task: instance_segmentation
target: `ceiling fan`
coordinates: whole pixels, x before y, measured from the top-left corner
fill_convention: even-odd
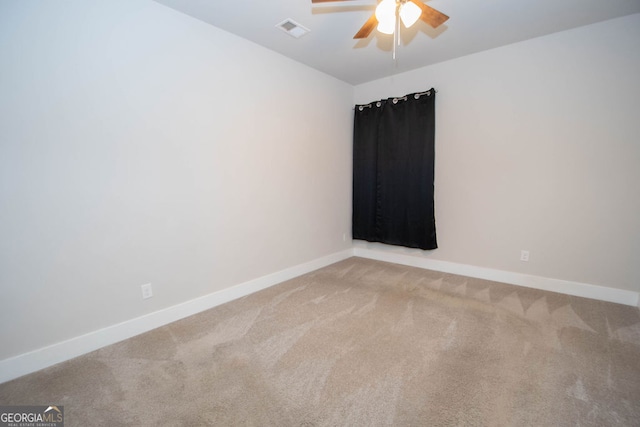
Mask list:
[[[382,0],[378,4],[374,13],[353,37],[355,39],[363,39],[368,37],[374,28],[385,34],[396,34],[399,30],[399,23],[402,22],[406,28],[410,27],[419,19],[436,28],[449,19],[448,16],[425,4],[419,0]],[[312,3],[323,3],[341,1],[352,1],[350,0],[312,0]]]

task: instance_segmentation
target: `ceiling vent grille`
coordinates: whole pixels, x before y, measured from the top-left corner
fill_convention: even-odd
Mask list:
[[[310,30],[296,22],[291,19],[287,19],[275,26],[280,29],[295,38],[299,38],[308,33]]]

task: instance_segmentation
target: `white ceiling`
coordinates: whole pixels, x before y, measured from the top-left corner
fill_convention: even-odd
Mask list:
[[[373,31],[366,40],[353,40],[353,36],[373,12],[377,0],[358,0],[312,5],[310,0],[154,0],[160,3],[246,39],[354,85],[473,53],[544,35],[635,13],[640,13],[640,0],[426,0],[426,4],[448,15],[450,19],[436,30],[422,22],[401,31],[402,45],[397,48],[396,61],[392,57],[393,37]],[[297,40],[275,26],[288,18],[292,19],[312,31]]]

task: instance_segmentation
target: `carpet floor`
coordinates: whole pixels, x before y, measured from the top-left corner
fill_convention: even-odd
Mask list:
[[[354,257],[97,351],[0,385],[0,405],[64,405],[66,426],[569,426],[640,426],[640,311],[636,308]]]

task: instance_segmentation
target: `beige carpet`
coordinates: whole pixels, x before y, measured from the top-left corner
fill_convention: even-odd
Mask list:
[[[196,426],[201,425],[298,426],[640,426],[640,312],[635,308],[357,258],[352,258],[137,337],[19,379],[0,385],[0,404],[64,405],[66,426]]]

